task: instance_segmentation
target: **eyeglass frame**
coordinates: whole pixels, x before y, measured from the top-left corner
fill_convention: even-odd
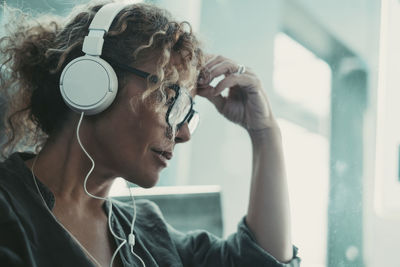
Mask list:
[[[157,76],[147,72],[138,69],[125,64],[120,63],[109,59],[104,59],[116,67],[129,72],[145,79],[149,78],[150,82],[155,83],[159,81]],[[175,96],[173,99],[172,103],[170,103],[165,117],[167,123],[169,127],[173,128],[169,121],[169,116],[175,103],[179,96],[181,91],[181,87],[177,84],[170,85],[168,88],[175,91]],[[187,97],[189,97],[190,101],[190,109],[184,118],[180,123],[176,125],[176,131],[178,131],[185,123],[189,123],[195,114],[199,113],[193,109],[194,103],[193,99],[190,95],[186,93]],[[196,126],[195,130],[198,127]]]
[[[194,102],[192,98],[189,94],[186,93],[187,97],[189,97],[190,101],[190,109],[189,111],[184,118],[179,124],[177,124],[176,128],[177,132],[185,123],[189,123],[190,121],[193,117],[195,113],[199,113],[193,109]],[[170,103],[166,114],[166,120],[169,126],[172,127],[169,121],[169,116],[175,103],[179,96],[181,91],[181,87],[179,85],[175,84],[172,85],[167,88],[174,90],[175,92],[175,96],[172,103]]]

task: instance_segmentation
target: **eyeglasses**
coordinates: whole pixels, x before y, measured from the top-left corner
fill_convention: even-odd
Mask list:
[[[167,104],[169,106],[166,115],[166,121],[169,127],[176,133],[187,122],[191,136],[197,128],[199,121],[199,116],[198,112],[193,109],[194,103],[192,98],[188,92],[185,88],[181,88],[177,83],[172,85],[167,88],[174,90],[175,96],[168,101]],[[108,62],[116,67],[129,72],[145,79],[149,78],[150,82],[157,83],[158,81],[158,77],[147,72],[131,67],[127,65],[116,62],[112,60],[107,60]]]
[[[169,88],[175,91],[175,96],[171,99],[171,103],[170,103],[166,114],[166,118],[167,124],[171,127],[175,126],[177,131],[186,123],[188,123],[188,127],[191,135],[193,134],[199,122],[199,116],[198,112],[193,109],[194,102],[191,96],[187,92],[187,90],[181,90],[181,86],[175,84],[169,87]]]

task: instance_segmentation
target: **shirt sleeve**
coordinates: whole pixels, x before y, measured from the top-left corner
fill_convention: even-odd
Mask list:
[[[225,241],[205,231],[195,231],[185,234],[169,227],[170,234],[175,243],[184,266],[202,267],[200,266],[215,267],[252,266],[256,267],[260,266],[267,267],[296,267],[300,266],[300,259],[297,255],[298,249],[293,245],[293,257],[291,261],[287,263],[281,263],[257,244],[253,235],[245,222],[244,217],[239,224],[237,232],[228,237]]]

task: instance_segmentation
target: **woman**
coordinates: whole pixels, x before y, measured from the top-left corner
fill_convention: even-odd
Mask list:
[[[125,4],[120,8],[115,8],[116,4],[90,4],[72,13],[64,25],[54,18],[43,17],[30,21],[20,17],[10,25],[15,27],[0,42],[3,61],[1,90],[8,103],[7,128],[9,134],[2,153],[8,157],[0,167],[0,261],[3,266],[267,266],[298,266],[299,260],[291,243],[287,189],[281,149],[280,133],[258,79],[252,72],[224,57],[204,56],[195,37],[184,23],[178,23],[171,19],[167,12],[151,5],[141,4]],[[106,198],[114,178],[121,177],[142,187],[151,187],[156,184],[160,172],[171,158],[176,144],[187,142],[196,126],[197,115],[193,108],[192,99],[196,94],[208,98],[226,118],[241,125],[249,132],[253,147],[253,168],[250,204],[247,215],[239,225],[237,233],[223,241],[206,232],[183,234],[175,230],[166,223],[156,205],[147,200],[127,205]],[[110,86],[106,89],[107,100],[86,105],[87,95],[97,94],[103,85],[101,77],[88,65],[73,66],[81,62],[111,65]],[[100,23],[110,18],[111,28],[102,31],[93,26],[100,16]],[[209,85],[213,78],[222,74],[226,76],[215,88]],[[35,146],[37,154],[14,152]],[[228,86],[230,93],[226,98],[219,93]]]

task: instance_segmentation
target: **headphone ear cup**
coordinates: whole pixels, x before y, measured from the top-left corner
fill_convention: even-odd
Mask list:
[[[118,80],[114,70],[109,63],[97,56],[92,56],[87,55],[77,58],[72,61],[64,68],[60,78],[60,89],[64,102],[73,110],[79,113],[84,112],[85,115],[92,115],[97,114],[109,107],[115,98],[118,88]]]

